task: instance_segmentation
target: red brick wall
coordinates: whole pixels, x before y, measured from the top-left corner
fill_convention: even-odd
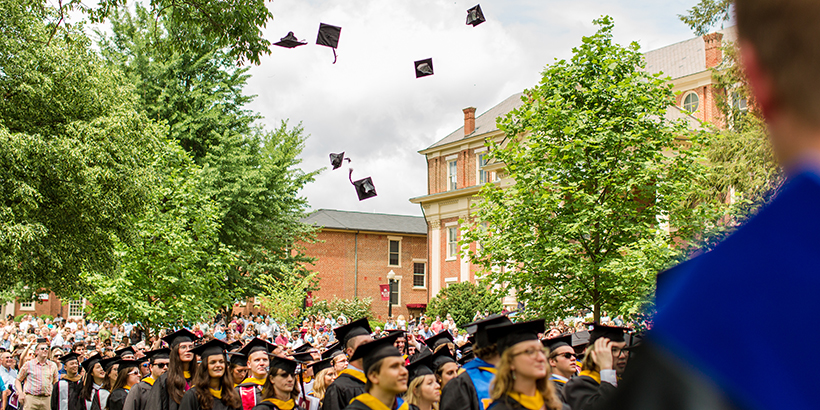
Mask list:
[[[34,304],[34,310],[22,310],[19,300],[15,302],[15,311],[14,315],[18,316],[22,314],[29,314],[38,316],[49,315],[55,317],[60,313],[63,317],[67,317],[68,311],[68,307],[62,305],[62,301],[55,296],[54,293],[50,293],[47,301],[40,300],[38,299]]]

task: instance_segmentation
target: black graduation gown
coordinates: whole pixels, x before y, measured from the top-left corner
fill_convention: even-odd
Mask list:
[[[261,401],[261,402],[251,409],[254,410],[281,410],[276,405],[270,402]],[[294,405],[293,410],[304,410],[303,408],[297,405]]]
[[[201,407],[198,399],[196,395],[196,387],[191,387],[183,396],[180,403],[179,408],[181,410],[199,410]],[[211,409],[214,410],[237,410],[237,409],[227,406],[222,400],[218,399],[214,399]]]
[[[341,410],[347,407],[350,402],[356,397],[366,392],[365,383],[348,374],[342,374],[327,388],[322,405],[322,410]]]
[[[567,401],[565,397],[564,396],[563,390],[566,384],[567,383],[562,381],[556,380],[552,380],[553,385],[555,388],[556,394],[563,403],[567,403]]]
[[[344,410],[374,410],[374,408],[361,401],[357,400],[353,400]],[[391,410],[418,410],[418,407],[410,405],[406,402],[399,406],[397,400]],[[379,408],[383,408],[383,405],[379,407]]]
[[[123,388],[119,388],[111,392],[111,393],[108,399],[107,404],[109,410],[123,410],[124,405],[126,398],[128,394],[128,390]]]
[[[243,395],[244,391],[249,388],[253,388],[255,398],[253,402],[253,406],[255,406],[262,402],[262,386],[252,382],[246,382],[238,385],[235,389],[240,398],[242,402],[242,408],[245,410],[250,410],[254,407],[250,407],[246,406],[246,402]]]
[[[596,403],[602,402],[614,395],[617,389],[612,384],[605,382],[599,383],[590,376],[582,375],[574,377],[564,386],[563,393],[566,399],[566,403],[574,410],[590,410],[595,408]]]
[[[505,395],[505,398],[498,400],[494,401],[487,410],[529,410],[517,401],[511,397]],[[562,403],[562,410],[571,410],[569,406],[565,403]]]
[[[152,385],[147,382],[144,379],[132,387],[126,398],[123,410],[147,410],[146,404],[150,390],[152,389]]]
[[[448,382],[442,390],[441,394],[440,409],[453,410],[479,410],[481,409],[474,383],[468,373],[464,372]]]
[[[166,386],[168,372],[166,372],[154,383],[148,395],[145,409],[150,410],[179,410],[179,404],[170,398]]]
[[[61,379],[53,385],[51,397],[51,410],[80,410],[78,398],[81,390],[81,381],[72,381],[65,379]]]

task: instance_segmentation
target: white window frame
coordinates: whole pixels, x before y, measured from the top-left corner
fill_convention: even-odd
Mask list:
[[[33,311],[35,310],[34,301],[20,301],[19,303],[21,312],[22,311]]]
[[[690,91],[685,94],[684,95],[681,101],[682,103],[682,108],[687,111],[693,113],[698,111],[700,107],[700,97],[697,93],[693,91]],[[687,105],[686,101],[690,96],[694,96],[696,99],[696,106],[691,110],[687,109],[686,106]]]
[[[445,260],[449,261],[452,260],[457,260],[459,251],[458,242],[458,226],[447,226],[447,256]],[[451,233],[454,233],[455,241],[451,240]]]
[[[448,190],[454,190],[458,189],[458,160],[452,160],[447,162],[447,186]]]
[[[445,278],[445,288],[449,287],[451,284],[458,283],[458,277],[451,277],[449,278]]]
[[[426,289],[427,285],[427,260],[413,259],[412,264],[413,262],[413,289]],[[415,270],[416,264],[421,264],[424,268],[423,279],[424,277],[424,282],[422,286],[416,286],[415,282],[416,274]]]
[[[397,307],[401,305],[402,301],[401,292],[401,286],[402,276],[400,275],[395,275],[393,281],[396,282],[396,285],[397,303],[393,304],[392,301],[392,290],[389,286],[389,297],[390,295],[389,303],[391,303],[393,307]],[[390,282],[388,279],[388,286]]]
[[[68,318],[84,318],[84,313],[85,299],[70,299],[67,305]],[[80,315],[72,314],[72,310],[76,310],[74,309],[79,309]],[[75,306],[79,303],[79,307]]]
[[[491,172],[481,169],[486,165],[488,159],[486,158],[489,152],[485,151],[483,152],[476,153],[476,171],[477,169],[476,180],[478,185],[483,185],[487,183],[492,181],[492,177]],[[484,157],[484,161],[482,161],[482,157]],[[481,180],[483,175],[483,181]]]
[[[401,261],[402,241],[402,237],[387,236],[388,242],[387,250],[388,252],[388,257],[387,266],[394,267],[401,267]],[[390,253],[391,255],[390,247],[390,243],[394,241],[398,243],[398,264],[394,265],[390,263]]]

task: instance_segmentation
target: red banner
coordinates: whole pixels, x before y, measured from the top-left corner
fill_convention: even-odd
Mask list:
[[[311,307],[313,306],[313,302],[312,291],[308,291],[306,297],[305,302],[305,306],[307,307]]]
[[[381,297],[382,301],[388,301],[390,297],[390,291],[389,284],[385,284],[383,285],[379,285]]]

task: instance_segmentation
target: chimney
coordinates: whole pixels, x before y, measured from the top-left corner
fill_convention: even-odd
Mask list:
[[[707,69],[710,68],[716,67],[721,63],[723,58],[722,53],[722,42],[723,34],[718,32],[703,35],[703,39],[705,44],[705,64]]]
[[[463,109],[464,117],[464,135],[467,136],[471,134],[475,131],[475,114],[476,108],[472,107],[467,108]]]

